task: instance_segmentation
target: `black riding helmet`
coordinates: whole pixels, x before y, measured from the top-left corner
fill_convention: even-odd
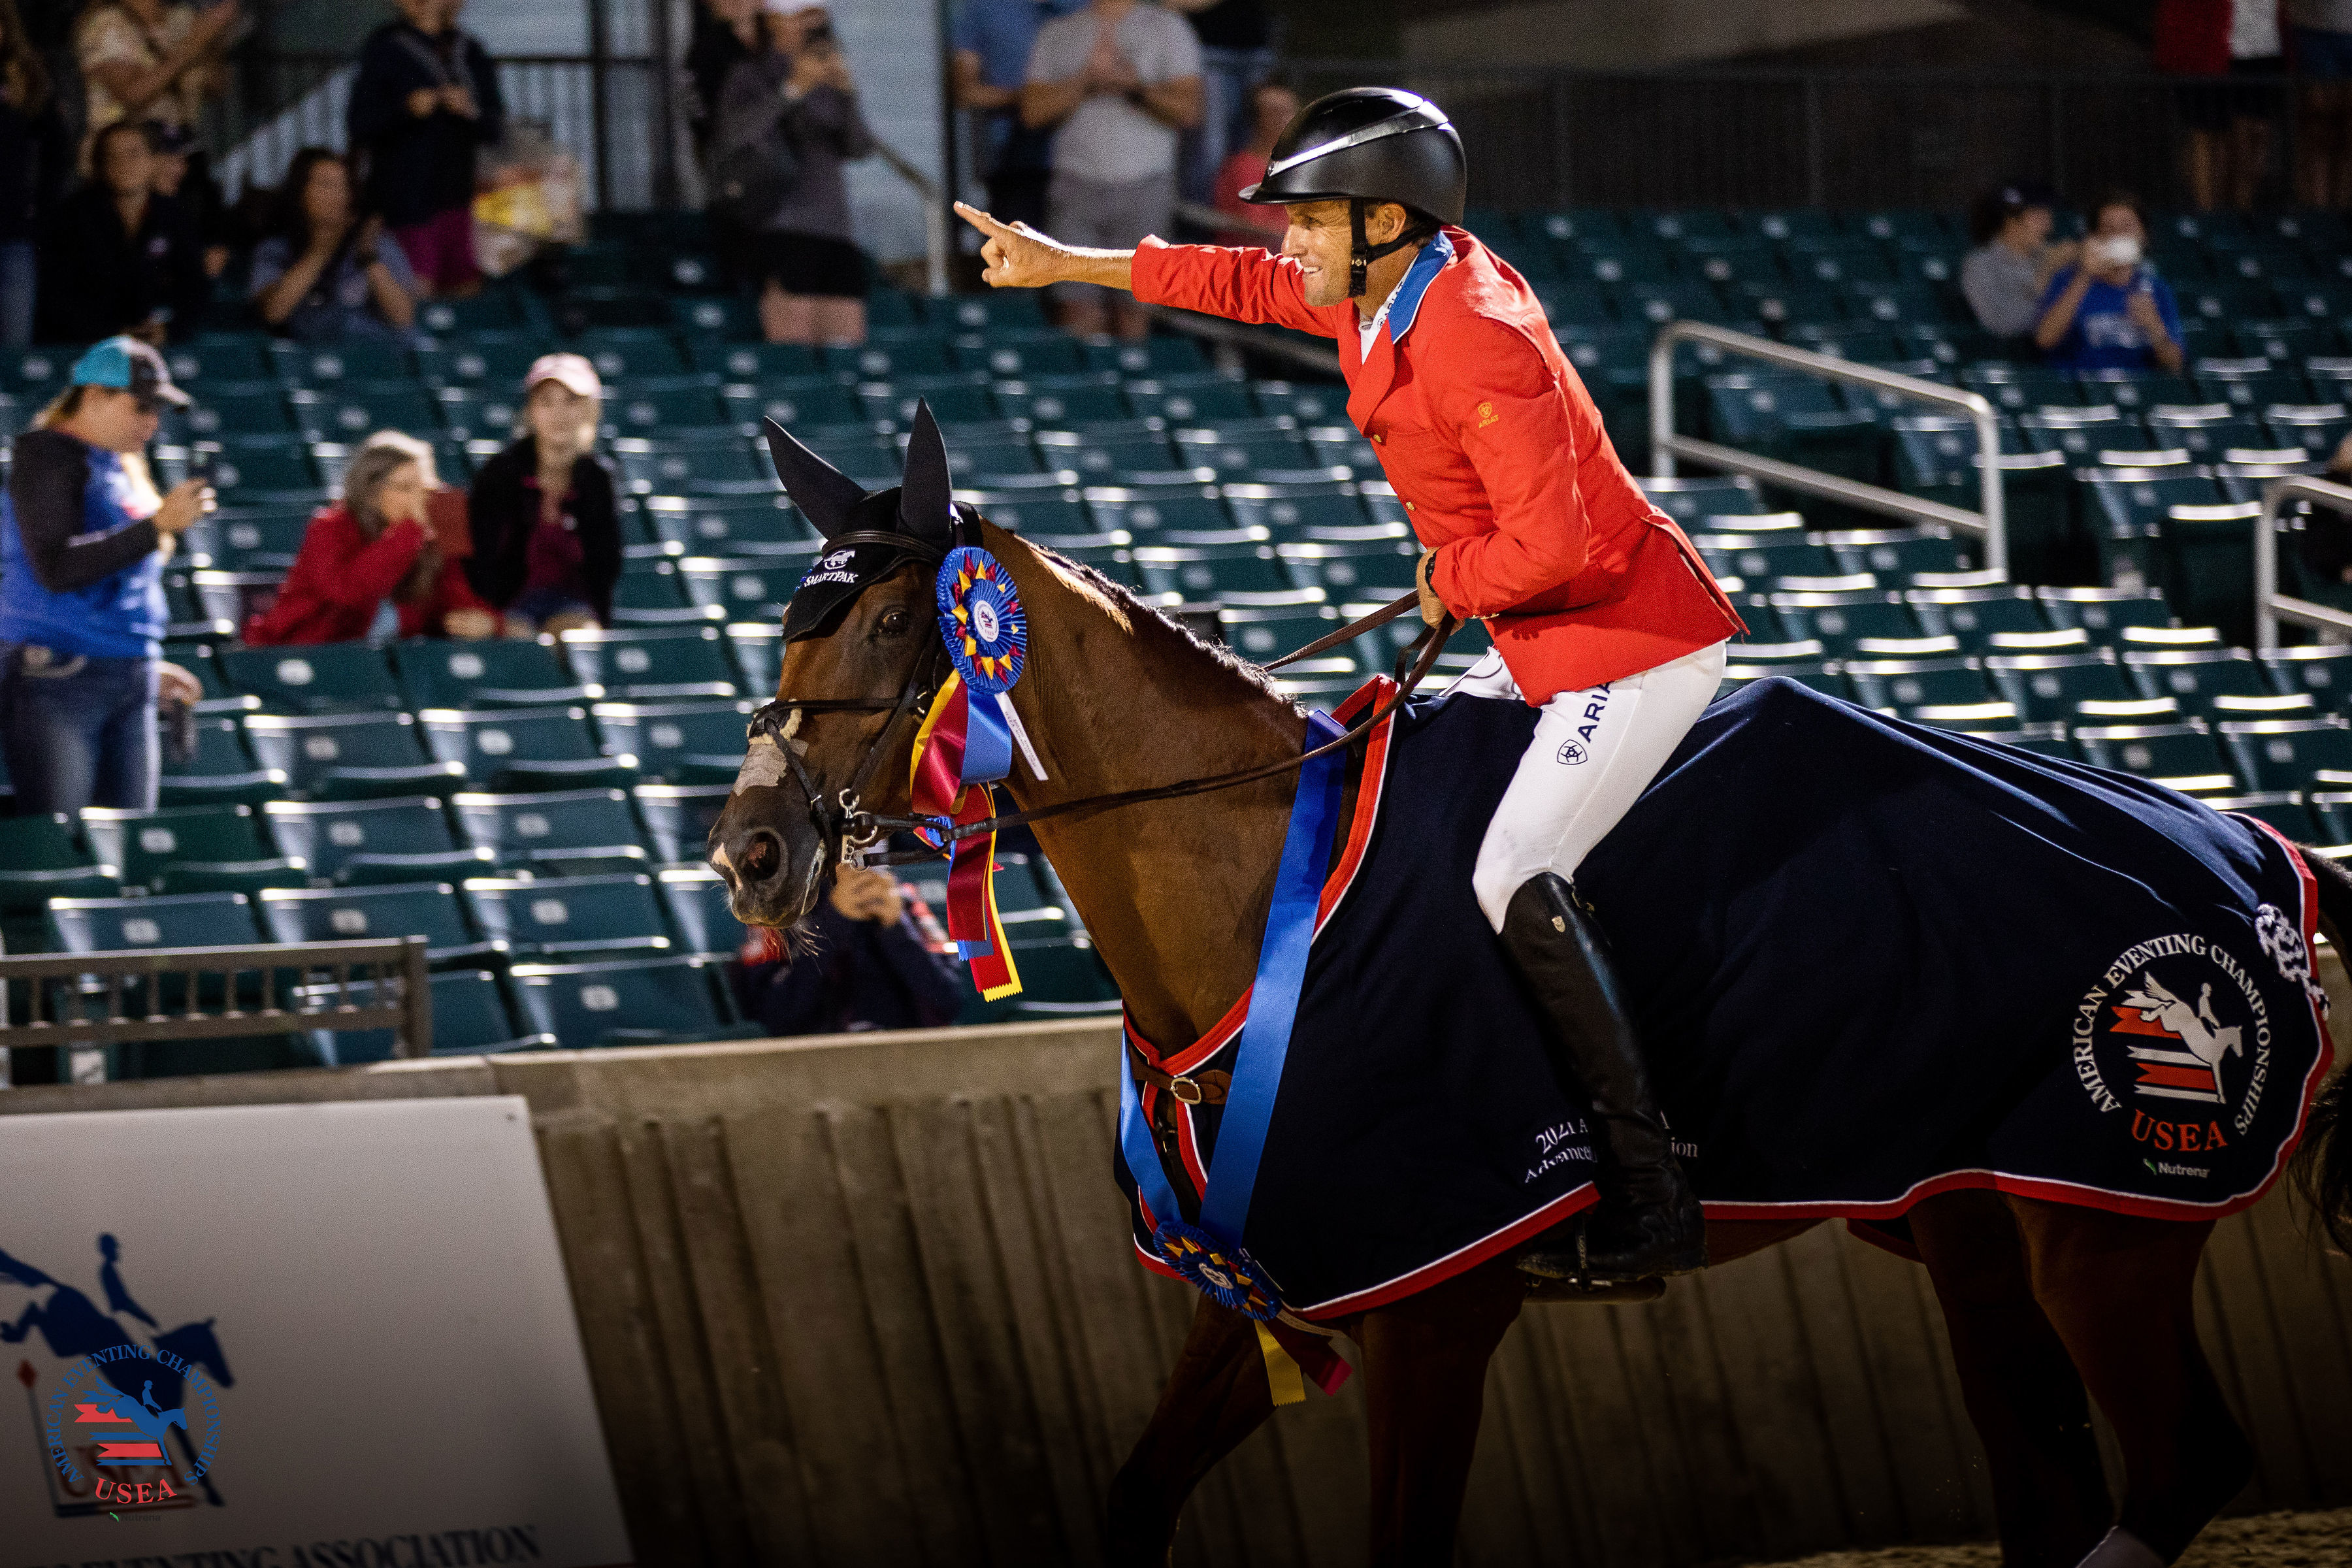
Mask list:
[[[1361,296],[1370,262],[1427,237],[1418,224],[1388,244],[1373,247],[1367,242],[1364,214],[1368,202],[1394,202],[1444,224],[1460,224],[1466,198],[1466,161],[1458,134],[1443,110],[1419,95],[1395,89],[1366,87],[1333,92],[1307,104],[1284,130],[1272,149],[1265,178],[1239,195],[1245,202],[1270,205],[1342,199],[1349,201],[1352,233],[1349,298]]]

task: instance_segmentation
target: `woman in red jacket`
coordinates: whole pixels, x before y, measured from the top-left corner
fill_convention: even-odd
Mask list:
[[[1675,1159],[1599,929],[1577,902],[1568,879],[1656,773],[1714,695],[1738,618],[1680,529],[1648,502],[1613,451],[1595,407],[1523,279],[1461,226],[1467,168],[1456,132],[1434,104],[1394,89],[1350,89],[1308,104],[1275,143],[1266,175],[1243,199],[1286,208],[1282,252],[1145,243],[1134,251],[1079,250],[960,206],[982,233],[989,283],[1030,288],[1066,279],[1129,289],[1143,300],[1337,338],[1351,419],[1370,439],[1425,548],[1416,573],[1425,619],[1483,617],[1496,649],[1454,689],[1465,695],[1525,700],[1543,713],[1486,835],[1473,879],[1481,906],[1554,1025],[1555,1065],[1568,1087],[1594,1108],[1600,1201],[1580,1237],[1547,1237],[1519,1262],[1538,1273],[1624,1280],[1704,1266],[1704,1220]]]
[[[253,645],[311,644],[368,637],[387,601],[397,613],[398,635],[479,638],[496,635],[499,621],[469,587],[457,559],[446,551],[428,515],[427,496],[433,487],[432,451],[424,442],[386,431],[371,437],[344,471],[342,500],[320,510],[310,521],[297,558],[272,606],[248,619],[243,640]]]

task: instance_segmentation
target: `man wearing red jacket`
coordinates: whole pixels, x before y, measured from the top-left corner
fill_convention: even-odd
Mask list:
[[[1555,1065],[1567,1087],[1594,1108],[1600,1203],[1578,1235],[1544,1237],[1520,1265],[1538,1274],[1617,1281],[1703,1267],[1703,1216],[1674,1156],[1599,929],[1576,900],[1569,879],[1584,856],[1628,810],[1713,697],[1738,618],[1679,529],[1647,501],[1614,452],[1593,405],[1523,279],[1461,226],[1467,166],[1456,132],[1434,104],[1398,89],[1365,88],[1331,94],[1303,109],[1275,145],[1265,178],[1242,198],[1286,210],[1281,253],[1147,241],[1133,251],[1079,250],[960,205],[984,236],[985,279],[994,287],[1035,287],[1067,279],[1131,289],[1139,300],[1337,338],[1352,421],[1370,437],[1425,548],[1416,570],[1423,616],[1485,619],[1496,650],[1455,685],[1457,693],[1528,701],[1543,715],[1486,837],[1473,879],[1480,904],[1555,1026]]]

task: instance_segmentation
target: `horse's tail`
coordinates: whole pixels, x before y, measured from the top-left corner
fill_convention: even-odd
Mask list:
[[[2296,1184],[2327,1237],[2341,1250],[2352,1254],[2352,1069],[2336,1070],[2316,1099],[2293,1167]],[[2352,871],[2337,861],[2305,848],[2302,855],[2315,880],[2321,921],[2339,956],[2352,963]]]

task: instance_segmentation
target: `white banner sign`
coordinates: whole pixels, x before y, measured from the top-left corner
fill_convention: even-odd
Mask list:
[[[630,1559],[524,1100],[479,1098],[0,1117],[0,1568],[457,1568],[507,1563],[604,1568]]]

